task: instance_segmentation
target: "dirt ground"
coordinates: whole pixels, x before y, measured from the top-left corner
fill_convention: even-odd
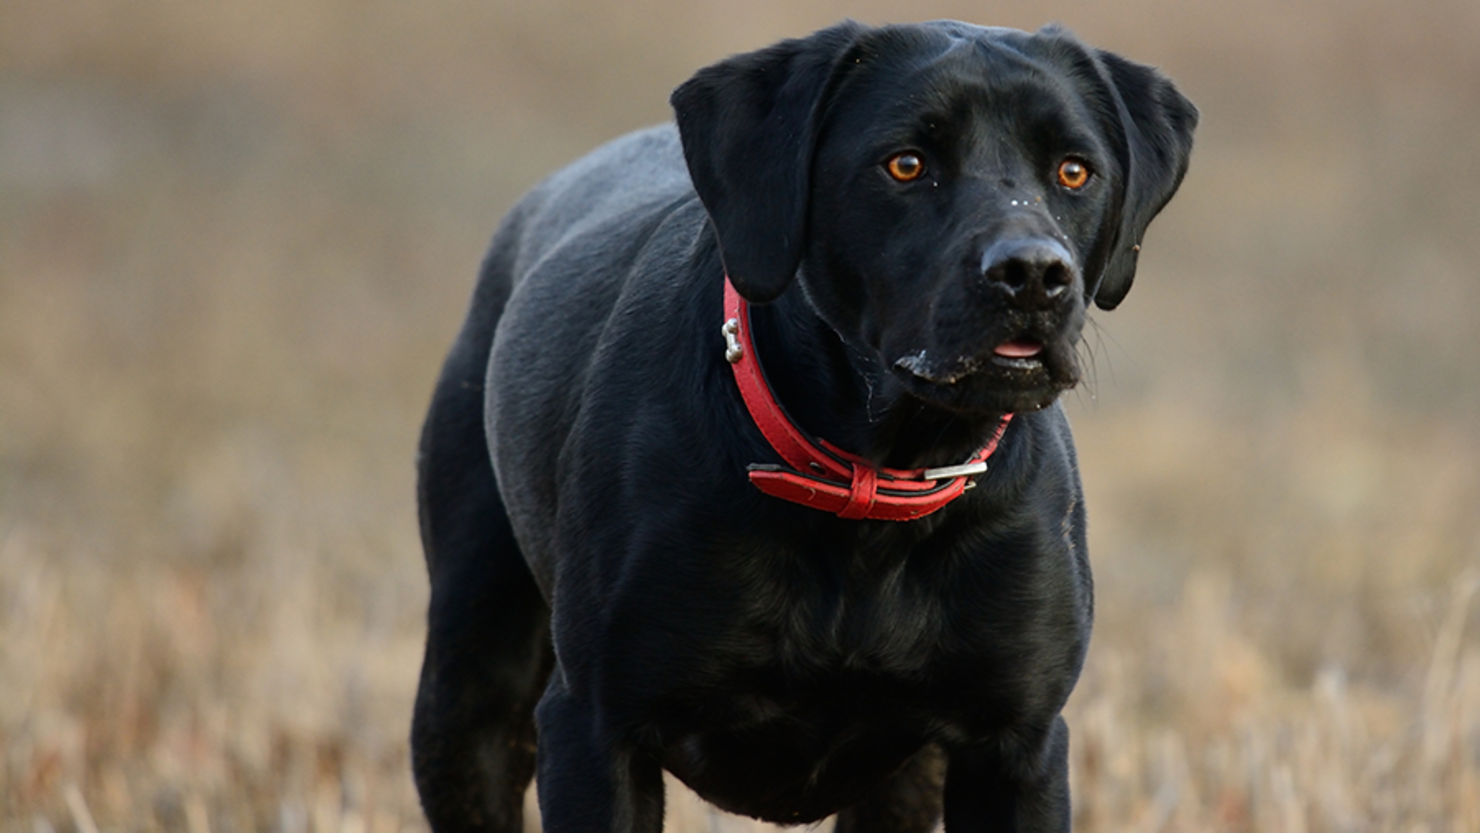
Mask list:
[[[1148,238],[1136,287],[1121,310],[1092,317],[1093,380],[1068,396],[1088,493],[1100,617],[1086,672],[1068,708],[1078,831],[1480,831],[1480,199],[1480,6],[1470,0],[1051,3],[878,2],[403,3],[384,0],[261,0],[253,4],[0,0],[0,830],[393,833],[425,830],[409,776],[406,739],[428,598],[415,527],[412,456],[419,419],[493,226],[523,188],[608,137],[667,117],[667,92],[701,64],[850,16],[871,23],[944,17],[1030,28],[1059,19],[1090,42],[1163,67],[1204,112],[1190,177]],[[714,815],[675,786],[667,825],[673,831],[745,831],[750,821]]]

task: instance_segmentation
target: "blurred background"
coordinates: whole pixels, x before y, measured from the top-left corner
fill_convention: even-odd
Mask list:
[[[1204,112],[1191,171],[1180,194],[1150,230],[1136,287],[1121,310],[1093,316],[1094,379],[1068,397],[1089,496],[1100,618],[1087,669],[1069,708],[1077,830],[1099,831],[1480,831],[1480,342],[1480,6],[1470,0],[1004,2],[516,2],[0,0],[0,828],[38,833],[153,830],[384,833],[424,830],[409,775],[406,740],[428,599],[415,526],[412,457],[420,418],[492,229],[525,187],[609,137],[668,117],[667,92],[701,65],[851,16],[870,24],[947,17],[1030,29],[1061,20],[1091,43],[1164,68]],[[713,815],[675,787],[670,831],[746,831],[749,821]]]

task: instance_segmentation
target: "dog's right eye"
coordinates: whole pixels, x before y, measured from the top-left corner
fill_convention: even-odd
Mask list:
[[[920,178],[925,173],[925,166],[923,161],[917,154],[910,152],[904,152],[891,157],[887,162],[885,166],[887,173],[895,180],[901,182],[910,182]]]

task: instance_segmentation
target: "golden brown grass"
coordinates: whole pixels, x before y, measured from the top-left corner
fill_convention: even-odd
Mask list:
[[[232,9],[198,3],[8,0],[0,15],[0,830],[412,832],[423,828],[408,774],[405,743],[426,595],[413,517],[411,457],[420,413],[497,216],[537,177],[604,138],[665,116],[665,91],[704,61],[852,15],[868,21],[945,16],[1030,27],[1058,17],[1091,41],[1166,67],[1206,113],[1191,177],[1150,238],[1137,291],[1089,335],[1096,380],[1070,397],[1090,501],[1100,620],[1088,667],[1069,709],[1078,829],[1089,831],[1480,831],[1480,383],[1479,180],[1480,16],[1469,2],[1180,4],[1165,0],[988,9],[962,3],[684,4],[661,2],[430,7],[379,0],[273,0]],[[675,788],[670,829],[750,830],[743,820],[716,817]]]

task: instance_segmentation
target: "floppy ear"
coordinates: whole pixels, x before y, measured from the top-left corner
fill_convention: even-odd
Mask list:
[[[1177,91],[1170,81],[1153,68],[1135,63],[1108,52],[1098,51],[1101,73],[1111,88],[1127,144],[1122,162],[1124,170],[1122,221],[1105,268],[1092,294],[1098,307],[1108,310],[1115,308],[1129,291],[1134,277],[1141,240],[1149,223],[1173,196],[1181,182],[1189,162],[1193,137],[1199,115],[1195,106]]]
[[[671,98],[691,179],[715,229],[724,266],[739,293],[751,302],[765,303],[784,293],[798,268],[805,240],[811,165],[820,111],[835,66],[865,27],[848,20],[803,39],[787,40],[762,50],[733,57],[701,70],[674,91]]]

